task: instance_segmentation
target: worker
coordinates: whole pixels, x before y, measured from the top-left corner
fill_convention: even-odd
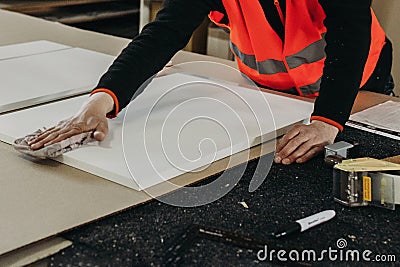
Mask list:
[[[39,136],[30,143],[31,149],[38,149],[82,132],[93,131],[94,138],[101,141],[108,134],[107,117],[114,117],[130,102],[131,98],[143,82],[163,68],[173,55],[187,44],[193,32],[201,23],[207,15],[214,23],[229,30],[231,50],[235,56],[239,70],[260,86],[289,93],[316,98],[310,124],[295,126],[277,142],[275,162],[284,164],[303,163],[322,151],[324,146],[332,143],[347,121],[356,96],[359,90],[369,90],[383,93],[391,90],[392,47],[371,9],[371,0],[196,0],[166,0],[163,8],[157,15],[155,21],[148,24],[143,29],[121,53],[103,76],[89,98],[75,116],[60,123]],[[295,112],[289,108],[287,112]]]

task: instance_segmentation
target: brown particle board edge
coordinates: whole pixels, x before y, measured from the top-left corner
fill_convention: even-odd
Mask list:
[[[387,161],[393,163],[400,164],[400,155],[396,155],[398,156],[394,156],[383,159],[385,161]]]
[[[23,266],[28,265],[55,254],[64,249],[72,245],[71,241],[64,239],[60,237],[51,237],[29,245],[23,247],[13,251],[0,256],[0,266]]]

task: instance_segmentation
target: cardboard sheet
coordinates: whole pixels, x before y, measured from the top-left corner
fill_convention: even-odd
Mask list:
[[[5,175],[0,175],[0,212],[2,220],[0,220],[0,255],[79,226],[125,209],[151,200],[153,197],[142,191],[136,191],[71,167],[50,160],[44,161],[35,161],[29,160],[14,150],[7,144],[0,142],[1,155],[0,168]],[[210,165],[207,169],[197,172],[185,174],[171,180],[174,183],[182,186],[190,184],[220,172],[231,166],[237,165],[273,151],[273,147],[268,143],[261,146],[256,146],[249,151],[244,151],[231,158],[225,158]],[[164,183],[154,188],[154,195],[161,195],[172,191]]]
[[[119,114],[118,118],[109,121],[110,133],[102,143],[72,151],[56,159],[58,161],[137,190],[145,189],[180,175],[210,164],[215,161],[264,142],[275,138],[275,130],[289,126],[308,118],[312,110],[311,103],[262,92],[225,83],[182,74],[174,74],[154,79],[141,95],[132,102],[125,112]],[[74,114],[88,96],[74,98],[0,116],[0,139],[11,144],[15,138],[23,136],[43,126],[49,127]],[[285,112],[288,105],[297,112]]]
[[[5,112],[71,96],[85,93],[91,90],[97,83],[99,78],[107,69],[113,60],[112,56],[107,55],[79,48],[70,48],[59,45],[45,42],[42,48],[38,47],[44,42],[34,43],[29,44],[12,46],[5,47],[3,53],[10,52],[11,58],[7,58],[0,60],[0,72],[2,76],[0,87],[2,97],[0,99],[0,113]],[[28,53],[33,53],[30,55],[25,55]],[[50,51],[45,52],[46,48]]]

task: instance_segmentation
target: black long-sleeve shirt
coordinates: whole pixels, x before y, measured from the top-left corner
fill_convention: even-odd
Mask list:
[[[328,31],[325,36],[327,44],[325,64],[319,96],[315,102],[313,116],[320,116],[344,125],[348,118],[359,88],[365,63],[368,55],[371,39],[371,14],[370,10],[371,0],[318,0],[326,13],[325,25]],[[210,11],[214,10],[226,13],[221,0],[165,0],[163,9],[158,13],[155,21],[145,26],[140,34],[134,38],[130,44],[125,48],[99,82],[97,88],[106,88],[112,91],[117,97],[120,108],[125,107],[130,101],[135,92],[143,82],[163,68],[173,55],[187,44],[193,32],[200,24]],[[284,38],[284,29],[273,0],[268,0],[261,3],[267,19],[271,25],[281,38]],[[281,9],[285,12],[285,1],[281,0]]]

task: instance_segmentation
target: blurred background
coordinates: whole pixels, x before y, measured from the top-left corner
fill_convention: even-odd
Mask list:
[[[141,28],[147,23],[153,20],[162,6],[162,0],[53,0],[55,1],[47,0],[42,1],[36,0],[29,1],[23,0],[0,0],[0,8],[21,13],[43,18],[49,20],[84,29],[131,39],[138,34]],[[194,33],[189,43],[184,50],[218,57],[232,60],[233,56],[229,49],[229,35],[224,30],[213,25],[207,18],[199,28]],[[400,96],[400,53],[398,52],[400,48],[400,27],[399,26],[400,0],[373,0],[373,7],[381,24],[386,31],[394,46],[394,61],[392,73],[394,77],[396,85],[395,94]]]

